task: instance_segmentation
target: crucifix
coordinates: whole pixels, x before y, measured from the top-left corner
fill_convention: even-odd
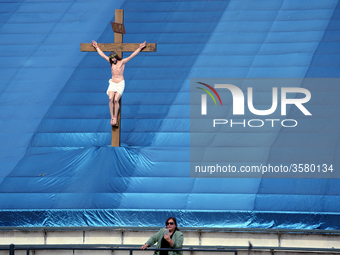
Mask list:
[[[98,43],[98,45],[103,52],[110,52],[115,51],[118,55],[118,56],[122,58],[122,52],[133,52],[139,47],[140,43],[123,43],[123,33],[125,33],[125,28],[123,22],[123,9],[115,9],[115,23],[111,22],[112,28],[114,32],[114,43]],[[111,139],[111,147],[120,147],[120,126],[121,113],[120,115],[121,109],[121,99],[119,102],[120,106],[117,118],[118,127],[112,125],[111,134],[112,134]],[[91,45],[91,43],[82,43],[80,48],[82,52],[93,52],[97,50]],[[156,52],[156,43],[147,43],[146,47],[141,50],[144,52]]]

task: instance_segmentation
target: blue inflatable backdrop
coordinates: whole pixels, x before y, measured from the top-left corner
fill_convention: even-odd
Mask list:
[[[191,227],[285,228],[302,229],[339,229],[339,209],[340,181],[336,179],[225,179],[190,179],[190,78],[339,78],[340,68],[339,58],[340,10],[338,0],[238,0],[222,1],[100,0],[28,1],[18,0],[0,3],[0,138],[0,226],[154,226],[162,224],[168,216],[177,216],[180,226]],[[125,43],[157,42],[157,52],[142,52],[127,64],[125,72],[126,88],[122,99],[121,148],[110,148],[111,131],[106,91],[111,74],[109,66],[96,52],[80,52],[80,44],[94,40],[103,43],[113,43],[113,34],[110,23],[114,19],[115,9],[124,9],[124,22],[127,34],[122,37]],[[285,133],[278,131],[276,140],[268,148],[268,161],[283,154],[289,157],[291,149],[283,144]],[[333,154],[333,163],[339,163],[339,130],[331,130],[331,141],[322,145]],[[332,118],[339,120],[338,100],[333,100],[334,109],[330,111]],[[245,147],[256,151],[256,144],[250,142]],[[338,91],[325,91],[330,95]]]

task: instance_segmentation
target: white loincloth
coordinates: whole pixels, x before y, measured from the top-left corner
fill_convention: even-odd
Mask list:
[[[106,95],[109,95],[109,91],[111,91],[118,92],[122,97],[122,95],[124,91],[125,85],[125,81],[123,80],[118,83],[112,82],[111,78],[109,81],[109,86],[106,93],[108,94]]]

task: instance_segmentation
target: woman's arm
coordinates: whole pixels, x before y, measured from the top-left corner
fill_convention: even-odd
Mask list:
[[[146,243],[145,245],[141,246],[141,249],[144,250],[148,247],[150,246]]]
[[[155,243],[160,241],[162,236],[162,233],[164,233],[164,229],[160,229],[157,233],[150,237],[148,241],[140,248],[143,250],[147,248],[147,247],[152,245],[155,244]]]
[[[142,43],[141,43],[138,49],[137,49],[127,58],[123,59],[123,63],[127,63],[129,61],[139,53],[146,45],[146,41]]]
[[[172,237],[173,239],[170,238],[170,236],[164,235],[164,239],[169,243],[171,248],[182,248],[184,238],[183,237],[183,233],[179,231],[176,231],[173,237]]]
[[[93,46],[101,57],[102,57],[110,63],[108,56],[107,57],[99,47],[97,44],[97,42],[93,40],[92,43]]]
[[[171,248],[182,248],[184,239],[183,234],[182,232],[178,231],[176,231],[176,238],[174,238],[170,244]]]
[[[147,246],[150,246],[154,244],[159,241],[161,236],[162,236],[162,229],[160,230],[155,234],[149,238],[149,240],[145,243],[149,245]],[[164,229],[163,232],[164,234]]]

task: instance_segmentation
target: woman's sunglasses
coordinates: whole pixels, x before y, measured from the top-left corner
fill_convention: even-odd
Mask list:
[[[167,222],[166,225],[174,225],[174,222]]]

